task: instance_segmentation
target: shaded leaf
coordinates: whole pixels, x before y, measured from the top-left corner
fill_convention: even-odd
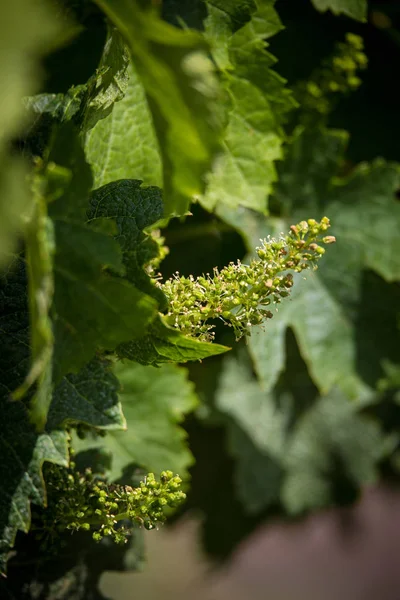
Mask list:
[[[252,376],[248,366],[245,362],[230,357],[225,359],[223,369],[219,380],[216,401],[217,408],[232,418],[260,449],[280,459],[285,445],[285,430],[290,417],[283,412],[275,405],[274,398],[266,393]]]
[[[44,553],[40,543],[34,539],[33,535],[27,537],[18,544],[18,557],[9,561],[7,579],[0,579],[0,592],[5,600],[30,597],[37,599],[56,600],[84,599],[89,600],[107,600],[100,590],[100,581],[105,571],[141,571],[145,558],[143,532],[137,528],[126,545],[117,545],[111,540],[105,537],[100,543],[94,541],[90,533],[76,532],[72,537],[69,531],[62,536],[63,547],[53,548],[51,552]],[[32,556],[40,556],[40,562],[32,561]],[[24,563],[24,569],[21,569],[19,561]]]
[[[15,389],[19,387],[23,382],[29,369],[30,361],[29,334],[29,316],[26,267],[23,259],[15,256],[13,261],[0,277],[0,324],[1,336],[0,359],[0,398],[5,400],[10,398]]]
[[[270,390],[284,368],[285,360],[283,345],[286,327],[293,328],[303,357],[307,363],[311,377],[324,395],[335,385],[351,397],[360,397],[372,390],[359,369],[358,312],[366,300],[362,295],[362,269],[372,269],[390,281],[398,280],[400,272],[399,248],[400,206],[394,194],[400,183],[398,166],[381,160],[370,165],[360,164],[348,178],[337,177],[345,139],[343,134],[322,129],[305,131],[299,127],[296,131],[284,162],[280,165],[280,178],[274,197],[275,206],[289,216],[284,219],[264,219],[252,213],[240,216],[220,210],[219,214],[241,230],[248,244],[255,244],[257,240],[270,234],[276,237],[293,223],[312,217],[317,219],[325,215],[329,216],[337,243],[324,257],[317,272],[308,274],[305,281],[297,276],[290,302],[280,305],[278,315],[265,326],[265,330],[255,330],[248,343],[258,376],[266,390]],[[394,329],[387,340],[386,349],[381,347],[384,356],[391,355],[397,336]]]
[[[43,1],[34,3],[27,0],[18,0],[13,3],[2,3],[0,10],[0,36],[2,41],[0,51],[0,71],[2,84],[1,97],[0,132],[0,156],[1,160],[0,177],[0,266],[9,259],[8,254],[14,250],[15,239],[21,232],[28,221],[32,202],[25,181],[27,169],[20,159],[9,154],[9,145],[14,137],[20,133],[25,123],[26,117],[21,100],[22,96],[34,93],[40,81],[41,75],[39,64],[40,57],[54,44],[56,36],[59,32],[54,16]]]
[[[0,297],[2,340],[0,363],[2,376],[0,403],[2,419],[6,425],[0,433],[1,466],[0,471],[0,571],[4,571],[9,550],[13,545],[17,530],[27,532],[30,525],[30,501],[40,504],[45,503],[45,492],[41,470],[43,462],[47,460],[64,466],[68,464],[67,441],[67,432],[58,431],[38,435],[30,422],[25,405],[21,401],[9,402],[9,394],[22,383],[29,366],[29,358],[28,331],[29,321],[27,305],[25,266],[22,261],[17,260],[7,274],[3,275],[0,282]]]
[[[60,427],[80,423],[100,429],[124,429],[126,425],[118,395],[119,389],[118,379],[113,375],[110,362],[103,359],[95,358],[75,375],[73,374],[66,375],[55,389],[50,408],[47,425],[47,429],[51,430]]]
[[[37,434],[29,420],[26,408],[21,402],[9,402],[4,398],[0,403],[2,418],[7,425],[0,433],[0,450],[2,459],[0,469],[0,572],[4,572],[8,554],[14,543],[15,537],[18,530],[25,532],[29,530],[31,519],[30,502],[40,505],[45,505],[45,489],[41,471],[44,460],[64,466],[68,464],[67,432],[57,431],[49,433]]]
[[[236,459],[235,481],[238,495],[248,513],[256,513],[282,503],[287,513],[300,513],[333,504],[344,504],[353,500],[361,486],[373,483],[376,479],[378,463],[392,447],[392,441],[384,437],[379,425],[362,415],[363,405],[349,400],[337,390],[324,397],[307,398],[298,383],[295,384],[295,398],[287,385],[292,371],[286,373],[283,383],[270,392],[263,390],[244,363],[230,359],[226,360],[220,379],[217,392],[217,407],[234,421],[228,425],[228,449]],[[299,402],[304,404],[299,411]]]
[[[66,93],[53,94],[43,93],[25,99],[25,106],[30,113],[32,118],[49,117],[57,123],[67,122],[73,119],[84,135],[100,121],[111,113],[114,103],[123,98],[127,87],[128,79],[129,53],[122,37],[116,28],[110,25],[102,56],[96,72],[86,83],[71,87]]]
[[[215,102],[219,93],[211,62],[207,56],[207,45],[198,33],[188,30],[180,30],[161,20],[154,11],[142,9],[138,2],[97,0],[98,4],[123,34],[130,48],[135,67],[147,96],[163,160],[163,183],[166,216],[185,214],[194,196],[202,193],[204,186],[203,177],[210,165],[218,144],[219,125],[216,119]]]
[[[312,0],[313,3],[316,9],[322,12],[329,10],[336,15],[343,14],[356,20],[365,22],[367,17],[367,0]]]
[[[161,190],[156,187],[142,187],[140,180],[125,179],[106,184],[92,193],[87,214],[89,224],[95,227],[105,219],[112,220],[117,224],[117,235],[113,237],[119,244],[123,254],[123,261],[125,268],[125,277],[141,290],[157,299],[162,310],[166,305],[166,300],[160,289],[156,287],[145,270],[145,266],[153,259],[157,257],[159,252],[159,247],[152,237],[142,231],[161,219],[163,214],[163,206]]]
[[[93,357],[97,349],[113,350],[119,343],[139,337],[145,333],[148,324],[156,317],[157,303],[126,280],[118,276],[124,273],[122,252],[117,242],[107,235],[86,225],[85,220],[91,186],[90,169],[86,163],[76,133],[70,124],[61,126],[50,157],[56,164],[73,172],[66,188],[57,200],[50,204],[50,214],[54,222],[56,238],[56,250],[54,263],[55,277],[54,310],[55,316],[54,327],[56,340],[54,377],[57,384],[65,373],[77,371]]]
[[[0,156],[2,160],[2,167],[0,170],[0,268],[9,262],[16,246],[18,237],[22,234],[29,219],[33,208],[33,203],[27,183],[27,179],[28,171],[24,163],[14,157],[7,157],[5,153],[0,152]]]
[[[375,482],[377,478],[377,464],[388,449],[377,423],[360,416],[358,404],[350,402],[341,394],[334,391],[322,399],[297,422],[287,449],[285,460],[288,473],[282,491],[282,499],[286,508],[289,513],[296,513],[327,506],[338,502],[353,501],[361,487]],[[344,490],[341,486],[349,488]]]
[[[44,186],[41,178],[37,177],[34,181],[34,189],[35,207],[33,216],[25,234],[25,253],[29,284],[28,288],[30,319],[30,336],[31,364],[30,369],[23,383],[13,394],[14,399],[21,399],[30,387],[36,383],[36,388],[30,406],[30,418],[39,431],[43,431],[46,421],[52,393],[52,363],[54,339],[50,314],[54,286],[53,277],[54,236],[53,225],[47,214],[47,200],[40,188]]]
[[[235,422],[227,425],[227,440],[228,452],[236,461],[234,478],[237,496],[247,514],[257,514],[269,507],[279,503],[281,485],[284,472],[279,460],[273,457],[267,452],[254,445],[249,435],[245,433]]]
[[[105,446],[112,454],[113,460],[109,479],[114,480],[120,477],[124,469],[134,462],[148,471],[158,473],[167,468],[186,478],[188,467],[193,463],[193,458],[186,444],[186,433],[179,425],[185,414],[193,410],[197,404],[197,398],[194,392],[193,384],[188,381],[185,369],[171,365],[164,365],[158,369],[125,362],[116,364],[114,372],[121,385],[120,398],[127,423],[127,432],[109,432],[103,442]],[[74,445],[77,450],[97,445],[93,440],[74,440]]]

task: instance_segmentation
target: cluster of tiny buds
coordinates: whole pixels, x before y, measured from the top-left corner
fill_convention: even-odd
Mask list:
[[[320,222],[310,219],[291,226],[289,234],[278,239],[264,239],[256,251],[258,258],[253,260],[247,265],[240,262],[231,263],[220,271],[216,267],[212,276],[208,275],[196,278],[177,275],[163,283],[158,282],[169,302],[169,311],[165,317],[170,325],[178,329],[186,335],[206,341],[212,341],[214,325],[210,321],[214,319],[220,319],[234,330],[237,340],[244,335],[249,335],[251,326],[260,324],[273,316],[270,307],[288,296],[293,285],[293,275],[287,271],[300,272],[311,267],[316,268],[316,262],[326,251],[320,244],[330,244],[336,241],[333,235],[324,235],[330,226],[329,218],[325,217]]]
[[[104,537],[108,536],[118,543],[125,543],[132,532],[133,524],[151,530],[166,521],[165,507],[178,507],[185,500],[186,495],[181,489],[182,479],[170,471],[163,471],[158,481],[153,473],[148,473],[136,488],[124,485],[109,484],[99,479],[88,469],[82,474],[75,470],[75,464],[71,463],[70,468],[66,469],[52,465],[45,477],[49,500],[45,515],[44,529],[53,534],[66,530],[77,531],[81,530],[92,531],[93,540],[99,541]]]
[[[337,44],[334,55],[323,62],[322,66],[314,71],[309,80],[299,84],[294,91],[296,97],[305,113],[314,112],[324,115],[331,111],[332,95],[339,94],[345,94],[358,88],[362,84],[357,72],[366,68],[368,63],[367,57],[363,51],[363,39],[355,34],[347,33],[345,41]]]

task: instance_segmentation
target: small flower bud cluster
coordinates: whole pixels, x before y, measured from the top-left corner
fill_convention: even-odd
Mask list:
[[[231,263],[220,271],[216,267],[213,274],[196,278],[179,276],[179,274],[163,283],[158,282],[169,302],[169,311],[166,316],[168,323],[186,335],[199,338],[204,341],[212,341],[214,326],[208,321],[218,318],[233,328],[237,339],[250,334],[251,326],[260,324],[273,316],[270,310],[272,305],[280,303],[282,299],[288,297],[293,284],[293,275],[287,271],[300,272],[311,267],[316,268],[316,262],[326,251],[320,244],[329,244],[335,241],[334,236],[325,235],[330,225],[329,219],[325,217],[319,222],[312,219],[291,226],[289,234],[278,239],[263,239],[260,247],[256,250],[258,257],[249,264]]]
[[[337,43],[334,55],[326,60],[321,67],[315,70],[308,81],[300,83],[294,91],[296,97],[305,113],[318,113],[323,116],[331,111],[333,97],[338,94],[345,94],[358,88],[362,84],[357,72],[366,68],[368,63],[367,57],[363,51],[363,38],[351,33],[346,35],[345,42]]]
[[[176,507],[185,500],[186,494],[181,491],[181,478],[170,471],[163,471],[158,482],[153,473],[149,473],[137,488],[107,483],[95,477],[89,468],[82,474],[75,470],[75,464],[71,463],[69,470],[52,464],[47,471],[46,484],[48,495],[48,507],[44,512],[44,529],[53,534],[66,530],[78,531],[83,530],[92,531],[93,540],[99,541],[106,536],[110,536],[116,543],[125,543],[131,533],[131,529],[125,525],[126,521],[143,526],[149,530],[166,521],[165,507]]]

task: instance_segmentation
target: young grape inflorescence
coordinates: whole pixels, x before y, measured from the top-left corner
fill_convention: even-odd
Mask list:
[[[68,469],[50,464],[46,474],[46,482],[48,494],[48,507],[44,512],[43,529],[45,533],[55,536],[65,530],[77,531],[82,530],[91,531],[94,539],[99,542],[104,536],[110,536],[116,543],[125,543],[132,532],[133,525],[153,529],[166,520],[164,509],[168,507],[176,507],[185,500],[186,495],[181,489],[182,479],[170,471],[163,471],[160,476],[160,480],[156,480],[154,474],[150,472],[136,488],[125,485],[109,484],[93,475],[91,469],[86,469],[84,473],[77,471],[72,461]]]
[[[291,226],[289,234],[278,239],[264,239],[256,250],[258,258],[253,260],[247,265],[240,262],[231,263],[220,271],[216,267],[212,276],[208,274],[197,278],[177,275],[163,283],[158,282],[169,302],[169,311],[166,316],[168,323],[188,336],[196,337],[204,341],[212,341],[214,325],[209,320],[219,318],[233,328],[237,339],[250,334],[251,326],[260,324],[273,316],[270,308],[288,296],[293,285],[293,276],[291,271],[299,273],[311,267],[316,268],[316,263],[326,250],[320,244],[329,244],[335,242],[334,236],[325,235],[330,225],[329,219],[325,216],[320,222],[310,219]]]

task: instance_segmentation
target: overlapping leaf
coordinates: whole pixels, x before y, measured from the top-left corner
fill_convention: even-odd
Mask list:
[[[0,325],[1,333],[0,372],[1,376],[0,403],[2,422],[7,425],[0,432],[1,465],[0,470],[0,570],[4,571],[8,553],[13,544],[17,530],[28,531],[30,524],[30,502],[41,505],[45,503],[45,489],[41,471],[43,462],[49,461],[66,466],[68,462],[68,435],[62,426],[80,423],[102,429],[124,428],[125,424],[118,396],[119,385],[107,361],[95,359],[77,374],[65,376],[51,397],[51,386],[45,392],[50,394],[51,404],[45,433],[38,434],[24,403],[10,400],[11,393],[22,384],[29,369],[30,355],[29,336],[29,316],[26,269],[24,260],[17,257],[0,279]],[[27,401],[33,392],[28,392]]]
[[[367,0],[312,0],[315,8],[322,12],[330,10],[336,15],[343,14],[359,21],[366,21],[367,13]]]
[[[359,416],[357,404],[348,402],[348,398],[339,393],[332,391],[299,419],[289,442],[285,459],[287,477],[282,490],[282,499],[289,513],[297,513],[312,509],[333,505],[337,502],[346,503],[357,497],[360,487],[376,483],[378,476],[378,463],[390,447],[390,443],[386,442],[382,434],[378,423]]]
[[[88,213],[88,221],[91,226],[101,225],[108,220],[114,221],[117,228],[115,239],[119,244],[122,251],[125,270],[125,277],[146,293],[157,299],[161,311],[166,306],[166,300],[161,290],[155,286],[143,268],[151,260],[158,256],[158,247],[155,241],[142,231],[162,217],[163,211],[161,192],[157,187],[143,187],[140,180],[120,180],[104,185],[92,193]],[[136,361],[144,365],[157,365],[164,362],[183,362],[202,359],[229,350],[220,345],[201,342],[186,337],[166,325],[161,318],[157,318],[149,327],[144,336],[118,346],[117,352],[120,357]]]
[[[180,30],[165,22],[153,11],[142,9],[139,2],[97,0],[98,4],[123,34],[131,51],[135,67],[147,96],[163,160],[163,183],[166,215],[180,215],[185,213],[194,196],[202,193],[204,187],[203,178],[211,163],[218,144],[219,126],[215,111],[218,89],[211,62],[207,56],[207,45],[200,34],[189,30]]]
[[[154,286],[144,268],[150,261],[158,256],[159,250],[157,244],[151,236],[142,231],[162,218],[163,214],[163,204],[161,190],[156,186],[142,187],[142,181],[130,179],[121,179],[105,185],[93,192],[91,196],[87,215],[89,224],[95,227],[106,220],[111,220],[115,222],[117,229],[115,239],[119,244],[123,254],[123,261],[125,268],[125,277],[143,291],[154,297],[159,301],[162,309],[166,304],[166,300],[160,290]]]
[[[193,458],[185,443],[186,433],[179,425],[185,414],[193,410],[198,403],[192,384],[188,380],[185,369],[172,365],[164,365],[157,369],[150,366],[146,367],[135,363],[122,362],[115,365],[114,372],[121,385],[120,398],[127,423],[127,432],[109,432],[102,444],[112,453],[112,465],[110,476],[112,480],[119,478],[125,468],[132,464],[141,465],[144,469],[158,473],[165,469],[170,469],[186,477],[187,469],[193,462]],[[97,445],[91,440],[75,441],[76,450]]]
[[[115,102],[122,99],[127,88],[128,80],[129,53],[121,35],[115,27],[109,26],[107,38],[99,65],[96,71],[85,84],[74,86],[64,94],[49,94],[45,93],[30,97],[25,100],[25,106],[33,117],[37,120],[44,116],[48,117],[58,123],[65,122],[73,119],[84,135],[101,120],[107,117],[111,112]]]
[[[92,427],[109,430],[116,429],[125,429],[126,425],[118,395],[120,387],[118,380],[112,372],[112,364],[107,360],[95,358],[76,374],[70,374],[65,376],[55,390],[52,399],[46,427],[49,431],[67,425],[82,424]]]
[[[287,513],[300,513],[339,502],[344,503],[353,499],[362,485],[376,481],[378,462],[390,448],[392,442],[385,439],[377,423],[362,416],[359,404],[350,401],[338,391],[333,391],[323,398],[308,393],[297,384],[295,394],[286,385],[269,392],[263,390],[243,362],[227,359],[219,383],[216,400],[218,408],[231,419],[228,423],[228,449],[236,459],[235,480],[238,496],[247,512],[254,513],[282,504]],[[297,376],[296,372],[286,374],[285,382],[292,375]]]
[[[398,166],[379,160],[370,165],[361,164],[347,177],[338,177],[343,151],[347,139],[344,133],[321,129],[307,130],[297,129],[280,170],[279,182],[275,190],[274,207],[288,217],[265,219],[252,211],[220,209],[220,214],[241,232],[249,249],[269,234],[276,237],[293,223],[312,217],[330,216],[337,242],[322,259],[318,271],[295,278],[290,300],[279,305],[277,313],[263,328],[254,329],[248,345],[258,379],[254,380],[242,362],[226,361],[217,396],[218,407],[234,421],[228,424],[229,450],[237,460],[236,473],[237,492],[247,511],[257,512],[280,502],[288,512],[297,513],[334,503],[345,503],[355,498],[359,487],[376,479],[378,463],[391,442],[384,439],[376,422],[371,422],[361,415],[362,403],[375,398],[374,388],[383,376],[382,360],[398,361],[398,335],[396,323],[400,294],[394,283],[400,276],[399,247],[400,206],[395,194],[400,182]],[[288,371],[287,329],[293,330],[298,347],[306,366],[305,377],[310,377],[322,396],[298,381],[301,366],[297,365]]]
[[[0,435],[1,466],[0,473],[0,571],[4,571],[8,553],[13,545],[17,530],[28,532],[30,525],[30,502],[41,505],[45,504],[45,489],[41,471],[43,463],[47,460],[67,467],[68,461],[67,435],[65,431],[57,430],[50,433],[37,434],[29,420],[25,406],[20,402],[11,402],[3,399],[0,404],[1,414],[7,427],[2,428]]]
[[[398,231],[400,224],[400,206],[394,195],[400,182],[398,166],[380,160],[370,165],[362,164],[347,178],[335,178],[340,161],[344,137],[334,132],[323,130],[307,132],[298,130],[280,171],[280,180],[275,192],[275,201],[289,218],[263,220],[247,214],[247,221],[242,220],[242,226],[247,229],[249,237],[262,238],[268,234],[277,235],[299,220],[311,217],[319,218],[325,214],[330,217],[333,225],[332,232],[337,236],[337,244],[327,252],[317,272],[308,274],[305,281],[299,276],[295,282],[290,301],[279,306],[277,316],[262,329],[254,330],[249,346],[259,378],[267,391],[272,388],[285,364],[284,347],[284,334],[288,326],[293,328],[303,357],[307,364],[311,376],[323,394],[336,386],[351,397],[360,397],[367,393],[370,383],[360,371],[360,325],[357,321],[360,307],[368,305],[368,289],[363,289],[363,269],[371,269],[389,281],[395,281],[400,275],[400,251]],[[379,346],[383,357],[393,353],[396,342],[396,331],[393,327],[385,346]],[[396,288],[388,284],[387,297],[393,306],[395,302]],[[374,320],[380,322],[384,315],[375,311]],[[227,221],[233,217],[226,215]]]
[[[119,244],[109,236],[86,225],[85,220],[91,186],[90,171],[75,133],[69,125],[64,125],[50,155],[50,160],[63,167],[72,170],[72,178],[60,198],[50,205],[50,214],[54,222],[56,235],[54,308],[55,312],[55,379],[58,384],[63,374],[77,371],[92,358],[98,348],[113,350],[119,343],[128,341],[144,334],[148,325],[157,313],[157,303],[127,280],[117,276],[125,272]]]
[[[225,86],[227,111],[222,154],[216,162],[209,176],[206,192],[201,201],[205,208],[212,210],[220,203],[233,207],[242,205],[262,212],[266,212],[266,200],[276,179],[275,161],[282,157],[283,132],[281,127],[285,114],[295,105],[285,85],[285,81],[271,68],[276,61],[265,48],[267,39],[280,30],[282,26],[273,7],[275,0],[260,0],[252,2],[207,2],[209,16],[205,20],[206,36],[210,41],[214,58],[223,75]]]
[[[128,86],[123,99],[116,103],[110,115],[96,124],[87,134],[85,142],[85,150],[87,158],[93,169],[94,188],[98,188],[106,184],[120,179],[137,178],[143,180],[145,185],[162,185],[162,168],[160,154],[144,89],[132,64],[128,70],[129,76]]]
[[[1,419],[5,426],[1,428],[0,437],[1,463],[0,472],[0,571],[4,570],[8,551],[12,547],[17,530],[28,531],[30,524],[30,501],[43,505],[45,498],[45,492],[41,470],[43,462],[47,460],[63,465],[67,465],[67,436],[65,432],[59,431],[38,435],[29,419],[25,404],[18,401],[10,402],[10,395],[23,381],[29,368],[30,353],[29,344],[29,317],[27,295],[27,284],[24,261],[16,258],[0,279],[0,324],[1,334],[0,369],[1,378],[0,401]]]
[[[181,363],[200,360],[229,351],[231,348],[214,343],[204,342],[197,339],[188,337],[166,324],[160,315],[150,326],[146,335],[138,340],[122,344],[117,349],[117,353],[119,357],[135,361],[143,365],[152,365],[157,366],[161,364],[170,362]]]
[[[25,254],[27,269],[29,276],[29,286],[28,290],[30,317],[30,335],[31,365],[28,373],[22,385],[13,393],[14,399],[22,398],[33,384],[36,384],[36,390],[31,401],[30,418],[39,431],[43,431],[52,394],[52,361],[54,340],[50,315],[50,311],[53,295],[53,271],[54,237],[53,226],[47,214],[47,199],[40,189],[42,181],[39,177],[35,180],[34,203],[35,201],[34,213],[25,235]]]

